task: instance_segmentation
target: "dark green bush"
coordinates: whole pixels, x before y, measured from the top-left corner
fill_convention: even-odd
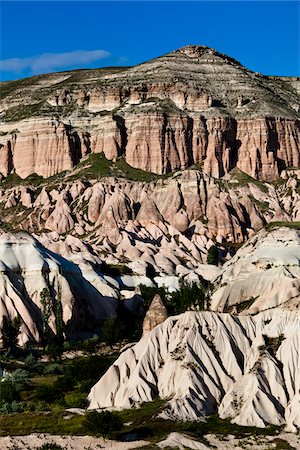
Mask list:
[[[32,353],[30,353],[25,359],[25,366],[27,371],[32,375],[39,375],[43,373],[44,369],[44,367],[42,363],[38,362],[37,357]]]
[[[82,408],[84,407],[86,403],[86,399],[87,395],[84,393],[76,391],[72,391],[74,392],[69,392],[65,394],[64,399],[67,408]]]
[[[0,415],[3,416],[15,413],[20,413],[24,411],[23,404],[24,403],[14,400],[11,402],[4,402],[0,407]]]
[[[6,380],[0,382],[0,403],[1,407],[4,403],[10,403],[15,400],[16,401],[20,400],[19,399],[19,394],[15,388],[10,381]]]
[[[146,309],[148,309],[153,299],[156,294],[159,294],[164,302],[165,302],[166,298],[169,294],[167,289],[164,287],[151,287],[144,285],[140,285],[141,295],[144,301]]]
[[[169,315],[175,315],[180,314],[188,310],[195,309],[200,310],[204,310],[208,309],[209,304],[209,300],[207,292],[208,287],[208,283],[203,281],[202,285],[198,285],[195,283],[190,283],[180,279],[180,285],[178,290],[170,294],[169,298],[167,298],[166,305]]]
[[[85,417],[83,425],[86,431],[95,435],[101,435],[105,438],[112,432],[121,430],[123,425],[121,418],[115,413],[109,411],[105,411],[99,412],[93,411],[87,413]]]
[[[52,363],[48,364],[44,367],[43,372],[44,375],[57,374],[62,374],[63,370],[60,364],[56,363]]]
[[[111,346],[122,339],[124,335],[124,323],[122,319],[121,318],[117,318],[113,319],[113,318],[105,321],[102,329],[103,337],[104,341],[109,345]]]
[[[148,287],[141,284],[141,294],[148,308],[155,294],[159,294],[161,297],[167,309],[169,315],[174,315],[182,313],[193,308],[201,310],[205,310],[209,308],[209,296],[208,292],[209,288],[209,283],[203,280],[201,285],[187,282],[181,279],[179,283],[179,290],[169,293],[165,287],[155,288],[157,287]]]
[[[63,450],[63,446],[62,448],[59,444],[53,443],[46,443],[44,444],[36,450]]]
[[[218,265],[219,258],[218,254],[218,250],[217,246],[213,245],[209,248],[207,256],[207,264],[214,265]]]
[[[17,392],[19,392],[26,388],[28,385],[29,375],[28,371],[21,369],[16,369],[16,370],[8,375],[6,379],[13,387]]]
[[[61,356],[64,350],[63,345],[59,344],[51,343],[53,344],[48,344],[45,348],[45,352],[49,357],[51,359],[55,361],[61,358]]]
[[[10,349],[13,351],[17,346],[18,336],[20,332],[21,320],[19,316],[17,316],[12,319],[6,316],[3,316],[2,321],[2,330],[1,328],[2,335],[2,339],[3,347],[6,349]]]

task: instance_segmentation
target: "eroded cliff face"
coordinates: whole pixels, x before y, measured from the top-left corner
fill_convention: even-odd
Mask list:
[[[12,125],[18,128],[0,137],[0,172],[5,176],[13,172],[24,178],[33,173],[46,177],[50,176],[73,167],[89,153],[103,153],[106,158],[114,161],[119,156],[124,154],[127,163],[133,167],[158,174],[162,174],[185,169],[194,164],[203,165],[203,172],[218,179],[237,167],[256,179],[272,180],[277,178],[284,168],[300,166],[300,122],[287,119],[263,118],[238,120],[228,117],[205,118],[201,115],[190,115],[183,113],[142,112],[127,113],[122,116],[105,116],[95,120],[76,120],[74,125],[68,125],[58,120],[45,118],[28,120]]]
[[[270,311],[251,317],[233,317],[228,314],[189,311],[183,314],[169,318],[145,336],[135,345],[124,351],[109,369],[93,387],[89,395],[89,409],[128,409],[158,397],[164,400],[165,404],[159,416],[163,418],[183,421],[202,420],[206,416],[216,413],[221,417],[239,425],[265,427],[270,424],[285,425],[288,430],[296,432],[299,427],[299,352],[299,315],[285,311]]]
[[[262,76],[248,70],[232,59],[206,47],[189,46],[135,67],[119,69],[106,69],[46,75],[4,84],[0,107],[0,172],[5,176],[13,171],[23,178],[33,173],[46,177],[71,168],[89,153],[102,153],[112,161],[122,154],[130,166],[158,174],[164,174],[196,164],[202,166],[207,176],[222,177],[235,167],[256,178],[267,180],[276,179],[284,168],[300,165],[300,122],[298,85],[291,81]]]

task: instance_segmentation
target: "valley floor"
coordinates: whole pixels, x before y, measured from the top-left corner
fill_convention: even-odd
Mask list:
[[[166,439],[156,444],[141,440],[129,442],[121,442],[88,436],[60,436],[34,433],[26,436],[9,436],[0,438],[0,450],[21,450],[25,449],[36,450],[41,449],[43,445],[50,444],[59,446],[63,449],[72,450],[90,450],[103,449],[126,450],[138,448],[139,449],[172,448],[202,450],[213,448],[222,450],[247,449],[258,450],[281,449],[294,449],[296,450],[300,448],[300,436],[290,433],[281,433],[276,436],[250,436],[239,438],[232,435],[218,436],[211,434],[205,435],[201,442],[182,434],[173,432]]]

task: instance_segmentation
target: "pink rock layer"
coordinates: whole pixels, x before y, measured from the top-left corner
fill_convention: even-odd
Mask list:
[[[123,153],[127,163],[133,167],[158,174],[164,174],[189,167],[194,164],[203,164],[203,172],[218,179],[235,167],[255,178],[266,180],[276,179],[286,167],[296,167],[300,165],[300,120],[269,117],[236,120],[230,117],[212,117],[206,118],[202,115],[194,113],[188,115],[184,112],[174,113],[141,111],[133,113],[127,112],[122,116],[106,115],[93,121],[92,126],[82,118],[73,127],[58,120],[46,118],[31,119],[17,123],[18,129],[12,133],[0,137],[0,171],[5,177],[13,171],[24,179],[33,172],[46,178],[61,171],[70,169],[89,153],[104,153],[107,159],[114,160]]]

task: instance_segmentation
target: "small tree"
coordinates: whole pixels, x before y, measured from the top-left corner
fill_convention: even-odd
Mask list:
[[[4,404],[5,403],[10,403],[15,400],[19,400],[19,395],[12,383],[8,380],[4,379],[0,384],[0,406]]]
[[[5,377],[6,380],[10,382],[13,387],[16,391],[16,392],[20,392],[28,386],[29,374],[29,372],[25,370],[21,369],[16,369],[15,371],[9,374]]]
[[[61,300],[61,294],[59,289],[57,293],[56,298],[51,296],[49,289],[46,286],[42,291],[40,297],[42,306],[41,311],[43,330],[43,339],[44,343],[51,344],[51,333],[49,325],[49,320],[52,314],[54,315],[56,331],[55,341],[57,345],[62,345],[64,338],[64,327],[62,307]]]
[[[218,265],[218,261],[219,259],[218,254],[218,250],[217,246],[213,245],[209,248],[207,256],[207,264],[214,265]]]
[[[103,333],[103,338],[107,345],[111,346],[117,342],[122,339],[124,332],[124,324],[121,319],[114,319],[112,318],[105,321],[104,324],[102,331]]]
[[[41,317],[42,315],[43,336],[43,341],[49,343],[50,339],[49,320],[49,319],[51,315],[53,306],[52,301],[49,290],[47,287],[42,290],[40,297],[42,308]]]
[[[17,346],[18,340],[18,336],[20,332],[21,320],[19,316],[17,316],[12,319],[6,316],[3,316],[2,321],[2,343],[4,348],[14,350]]]
[[[53,307],[55,319],[56,329],[56,340],[59,345],[63,343],[64,339],[64,328],[63,313],[61,299],[61,292],[60,288],[58,288],[57,295],[53,302]]]

